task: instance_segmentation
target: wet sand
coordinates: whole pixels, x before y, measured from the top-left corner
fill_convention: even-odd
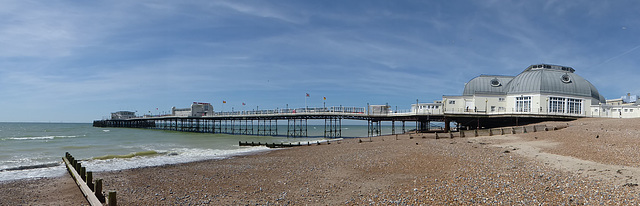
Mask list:
[[[404,204],[428,205],[439,204],[577,204],[590,203],[613,204],[638,204],[637,181],[640,177],[637,147],[640,143],[640,119],[582,119],[574,122],[551,122],[546,124],[555,125],[569,124],[568,128],[555,131],[485,137],[473,137],[435,140],[432,134],[420,134],[392,136],[374,137],[370,143],[368,138],[346,140],[328,145],[297,147],[232,158],[94,174],[94,178],[104,178],[105,190],[117,190],[119,205],[173,205],[196,204],[230,205],[301,204],[319,205]],[[83,197],[68,175],[63,177],[0,183],[0,198],[4,204],[57,204],[47,199],[65,193],[68,201],[82,201]],[[73,187],[52,187],[70,181]],[[52,189],[41,190],[40,186]],[[72,202],[63,203],[77,205]]]

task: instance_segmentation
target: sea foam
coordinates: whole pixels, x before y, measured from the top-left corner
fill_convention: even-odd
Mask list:
[[[204,149],[188,148],[178,148],[166,151],[147,151],[131,153],[126,155],[108,155],[99,157],[95,157],[89,160],[81,162],[89,169],[93,171],[112,171],[144,167],[158,166],[170,164],[174,164],[199,161],[213,159],[220,159],[227,158],[232,156],[249,154],[271,150],[266,147],[250,147],[231,150]]]

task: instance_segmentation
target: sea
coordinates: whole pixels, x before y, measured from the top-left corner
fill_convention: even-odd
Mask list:
[[[121,170],[142,167],[156,166],[205,160],[229,158],[233,156],[257,153],[272,150],[266,147],[255,147],[239,146],[238,141],[281,143],[289,143],[327,141],[323,136],[324,132],[324,125],[308,125],[308,137],[300,138],[288,138],[284,136],[266,136],[196,133],[146,129],[124,128],[102,128],[94,127],[89,123],[0,123],[0,181],[16,180],[28,178],[51,177],[61,176],[67,174],[61,158],[69,151],[76,159],[80,159],[87,170],[97,172]],[[367,137],[367,125],[342,125],[342,138],[361,137]],[[391,126],[382,126],[382,134],[391,134]],[[277,127],[279,131],[286,131],[286,125]],[[402,130],[396,125],[398,133]]]

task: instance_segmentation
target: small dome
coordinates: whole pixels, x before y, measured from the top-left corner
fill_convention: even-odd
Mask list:
[[[469,81],[465,86],[464,90],[463,95],[486,94],[498,94],[505,95],[505,86],[515,77],[511,76],[505,76],[485,75],[481,75]]]
[[[508,95],[533,93],[552,94],[560,94],[577,96],[590,97],[594,98],[599,102],[604,102],[605,100],[591,83],[575,73],[573,68],[553,65],[546,65],[533,65],[529,67],[523,72],[517,76],[506,86],[505,91]]]

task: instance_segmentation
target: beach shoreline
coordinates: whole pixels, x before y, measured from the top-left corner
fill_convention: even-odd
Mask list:
[[[635,158],[640,152],[633,152],[628,145],[640,142],[636,136],[640,135],[640,120],[596,119],[582,119],[571,122],[553,122],[548,124],[569,124],[568,128],[556,131],[501,135],[488,137],[477,137],[436,139],[426,134],[403,134],[382,136],[369,138],[347,139],[327,145],[294,147],[220,159],[98,173],[94,174],[94,178],[103,178],[105,191],[115,189],[118,193],[118,202],[123,205],[160,204],[313,204],[344,204],[348,205],[375,204],[523,204],[562,203],[572,204],[589,203],[636,204],[637,163],[630,158]],[[33,190],[33,185],[44,184],[48,186],[63,184],[69,177],[56,178],[34,179],[0,183],[2,198],[10,204],[42,204],[42,197],[29,202],[24,200],[30,194],[55,195],[57,191],[39,192]],[[75,200],[83,198],[81,194],[68,197]],[[573,162],[582,167],[571,167]],[[627,152],[624,156],[619,155],[620,151]],[[558,162],[559,157],[567,159]]]

